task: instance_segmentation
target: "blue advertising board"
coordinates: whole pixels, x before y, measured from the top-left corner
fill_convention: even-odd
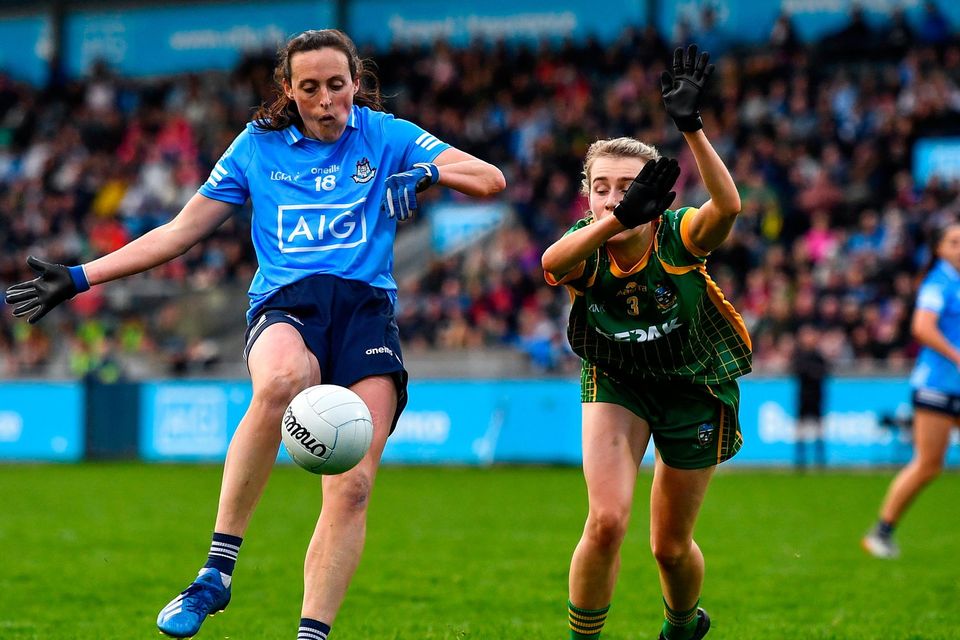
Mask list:
[[[243,3],[190,5],[170,5],[161,7],[69,12],[65,20],[64,58],[70,77],[83,76],[96,60],[103,60],[112,68],[125,75],[155,75],[232,68],[245,52],[273,51],[290,36],[310,28],[333,27],[333,2],[290,0],[266,4]]]
[[[486,464],[495,463],[557,463],[578,464],[580,459],[580,404],[577,384],[569,381],[552,381],[517,380],[504,382],[481,381],[423,382],[411,384],[409,402],[386,446],[383,456],[384,462]]]
[[[383,453],[385,463],[485,465],[495,463],[520,463],[579,464],[581,458],[579,385],[576,380],[543,380],[477,381],[425,381],[410,383],[410,401]],[[140,450],[144,460],[223,460],[229,441],[252,396],[248,382],[166,382],[145,384],[142,388]],[[863,379],[831,379],[827,386],[827,409],[823,424],[826,443],[826,463],[832,466],[862,466],[902,464],[911,456],[910,432],[886,426],[885,417],[907,417],[910,413],[910,389],[905,379]],[[745,445],[730,465],[781,466],[794,464],[797,434],[795,382],[784,378],[749,378],[742,382],[740,416]],[[952,465],[960,464],[960,447],[951,447],[947,462]],[[653,462],[652,447],[648,449],[645,463]]]
[[[916,141],[913,151],[913,172],[914,182],[919,186],[924,186],[933,178],[948,182],[960,180],[960,137],[946,137],[942,138],[924,138]]]
[[[411,384],[410,402],[384,452],[385,462],[420,463],[458,462],[467,464],[510,463],[546,463],[579,464],[581,455],[579,386],[576,381],[516,381],[500,382],[424,382]],[[823,423],[826,446],[826,463],[832,466],[859,466],[901,464],[911,455],[910,433],[886,426],[884,418],[910,416],[910,391],[906,379],[837,379],[827,382],[828,407]],[[745,445],[730,464],[784,466],[795,462],[797,433],[795,382],[788,379],[747,379],[742,382],[740,419]],[[960,450],[953,446],[948,457],[948,464],[960,464]],[[651,446],[644,459],[649,464],[653,459]]]
[[[442,39],[460,47],[474,41],[537,42],[544,39],[557,40],[569,37],[582,38],[593,35],[604,41],[614,40],[627,25],[643,25],[645,14],[645,2],[641,0],[624,0],[611,10],[598,11],[596,3],[589,0],[570,0],[559,2],[548,0],[530,0],[520,3],[510,0],[471,0],[453,3],[436,0],[417,0],[401,3],[384,0],[356,0],[349,5],[347,31],[358,45],[373,45],[382,49],[394,43],[410,43],[429,44]]]
[[[49,60],[52,49],[50,21],[47,15],[8,17],[0,19],[0,72],[6,73],[14,79],[40,86],[46,83],[49,73]]]
[[[23,460],[76,461],[82,458],[84,447],[84,434],[83,430],[84,408],[82,386],[74,382],[55,383],[51,382],[5,382],[0,388],[0,460]]]
[[[215,461],[224,459],[230,440],[252,397],[252,389],[249,382],[196,381],[144,383],[141,388],[141,408],[139,445],[141,457],[146,460]]]

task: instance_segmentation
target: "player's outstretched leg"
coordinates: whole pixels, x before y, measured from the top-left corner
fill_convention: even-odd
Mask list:
[[[709,616],[703,608],[698,608],[697,613],[697,625],[693,635],[691,636],[689,640],[700,640],[704,638],[710,628],[710,624],[711,624]],[[666,640],[666,637],[662,631],[659,636],[659,640]]]
[[[166,635],[176,638],[190,638],[196,634],[206,617],[224,610],[230,601],[231,595],[230,578],[215,568],[204,567],[199,573],[197,579],[161,610],[158,616],[157,623],[159,630]]]

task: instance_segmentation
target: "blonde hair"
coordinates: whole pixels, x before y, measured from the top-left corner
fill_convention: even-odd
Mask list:
[[[584,158],[583,178],[581,184],[581,192],[589,197],[590,189],[590,176],[592,167],[597,158],[606,157],[640,158],[646,161],[656,160],[660,158],[660,153],[655,147],[630,137],[618,137],[620,138],[598,140],[590,145]]]

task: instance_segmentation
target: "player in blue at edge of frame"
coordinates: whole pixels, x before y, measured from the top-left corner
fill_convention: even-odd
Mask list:
[[[677,161],[661,157],[656,149],[635,139],[624,137],[594,142],[585,154],[583,191],[589,198],[590,212],[544,252],[542,262],[548,283],[567,286],[573,300],[567,334],[572,349],[584,360],[581,375],[583,466],[589,505],[586,522],[570,565],[568,613],[571,640],[594,640],[600,637],[608,613],[620,567],[620,552],[632,510],[637,471],[652,436],[657,452],[650,499],[650,545],[657,564],[665,608],[659,640],[700,640],[710,631],[710,618],[699,605],[704,576],[704,557],[693,537],[695,524],[715,468],[738,452],[742,443],[738,417],[739,389],[736,379],[752,370],[751,341],[742,320],[706,272],[706,257],[725,240],[742,206],[734,180],[704,133],[700,110],[704,88],[713,70],[708,54],[692,46],[674,51],[673,69],[661,75],[661,92],[666,110],[690,147],[710,199],[700,207],[669,208],[676,195],[671,190],[680,173]]]
[[[941,228],[935,229],[931,239],[931,260],[919,290],[911,325],[912,334],[921,346],[910,380],[912,389],[914,454],[912,459],[897,475],[891,483],[881,506],[878,521],[861,542],[864,549],[873,556],[883,559],[893,559],[899,556],[899,548],[893,538],[894,529],[919,493],[942,472],[952,430],[960,425],[960,221],[953,220]]]
[[[357,393],[370,409],[375,430],[369,452],[356,467],[342,474],[322,477],[323,504],[306,556],[299,640],[325,640],[358,564],[364,543],[368,502],[384,446],[406,402],[407,373],[404,369],[394,309],[397,287],[391,272],[396,225],[418,209],[417,192],[437,183],[471,196],[486,197],[506,188],[501,170],[445,143],[414,124],[382,111],[378,79],[363,63],[351,38],[336,29],[308,30],[290,39],[281,49],[274,77],[281,90],[273,104],[263,105],[214,166],[208,179],[175,218],[110,254],[79,266],[54,265],[31,256],[27,261],[39,277],[8,288],[5,302],[14,305],[14,314],[35,323],[57,305],[94,285],[142,272],[180,256],[226,221],[249,197],[253,205],[252,236],[259,264],[249,290],[250,304],[244,354],[253,385],[253,398],[230,444],[225,463],[216,521],[208,558],[196,579],[161,611],[156,622],[161,632],[174,637],[192,637],[207,616],[223,610],[230,602],[232,575],[245,531],[278,454],[282,411],[301,389],[324,382],[348,387]]]

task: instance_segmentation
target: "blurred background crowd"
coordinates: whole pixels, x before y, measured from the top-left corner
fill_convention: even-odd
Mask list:
[[[502,169],[509,184],[503,198],[512,215],[494,232],[458,251],[422,260],[398,273],[400,333],[407,353],[495,349],[520,351],[531,372],[571,374],[580,365],[564,341],[569,295],[545,285],[540,264],[541,251],[585,213],[586,200],[579,192],[584,152],[594,139],[630,135],[648,142],[682,163],[676,205],[701,205],[707,198],[692,158],[661,105],[658,78],[676,45],[693,41],[710,51],[717,66],[704,119],[707,135],[731,169],[742,195],[742,214],[728,241],[708,259],[708,270],[745,319],[754,340],[756,370],[767,372],[789,371],[797,333],[806,327],[819,335],[819,348],[837,369],[904,370],[916,350],[908,332],[914,293],[927,258],[930,230],[960,212],[960,185],[935,179],[924,185],[915,184],[911,154],[918,138],[960,134],[960,41],[931,4],[921,24],[909,24],[895,12],[884,25],[869,24],[855,11],[841,31],[811,43],[801,43],[787,17],[778,20],[767,42],[747,47],[712,28],[709,8],[695,31],[681,21],[667,40],[652,28],[626,30],[607,46],[590,39],[536,47],[496,44],[405,46],[364,54],[374,60],[389,110]],[[273,54],[249,56],[230,73],[213,72],[143,80],[123,78],[101,63],[80,81],[56,82],[42,90],[0,78],[0,281],[8,284],[32,277],[24,261],[31,254],[69,265],[88,261],[169,220],[207,177],[210,168],[260,103],[272,95]],[[146,274],[92,289],[35,327],[0,313],[0,376],[93,375],[106,382],[128,376],[201,374],[240,360],[246,287],[256,268],[246,208],[184,257]],[[425,193],[424,215],[400,229],[401,238],[429,221],[430,205],[457,195],[438,188]]]

